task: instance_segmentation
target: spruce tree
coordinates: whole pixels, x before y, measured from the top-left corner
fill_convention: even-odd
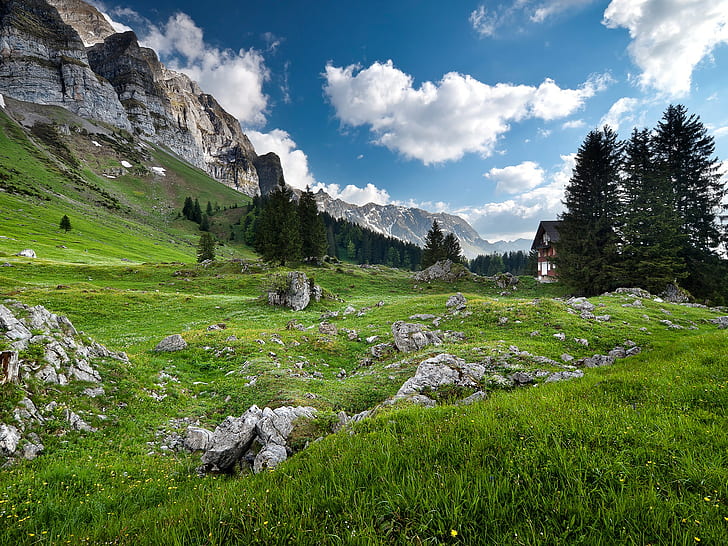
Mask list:
[[[66,232],[70,231],[72,228],[70,220],[68,216],[64,214],[61,219],[60,222],[59,227]]]
[[[621,272],[617,232],[619,212],[618,188],[621,157],[621,147],[613,130],[606,125],[603,129],[590,131],[577,152],[575,169],[565,191],[565,212],[561,215],[559,228],[560,240],[557,246],[557,260],[559,279],[577,293],[590,296],[615,288],[621,283]]]
[[[215,260],[215,238],[210,232],[204,232],[201,236],[198,244],[197,253],[197,259],[199,263],[207,260]]]
[[[675,197],[669,180],[660,164],[654,156],[650,131],[634,129],[630,139],[625,145],[622,186],[623,209],[622,222],[624,285],[642,287],[653,293],[661,293],[667,285],[686,277],[685,259],[680,254],[685,241],[680,234],[680,219],[675,208]]]
[[[456,263],[461,263],[465,260],[463,259],[461,246],[457,237],[452,233],[448,233],[443,240],[443,249],[444,259],[448,259]]]
[[[301,242],[297,206],[292,200],[292,190],[286,185],[282,175],[274,192],[270,193],[262,209],[260,218],[257,223],[256,240],[256,247],[266,261],[277,262],[282,266],[288,261],[298,261],[301,257]]]
[[[202,220],[202,212],[200,207],[199,200],[196,198],[194,202],[193,209],[192,217],[191,219],[195,222],[199,224]]]
[[[194,214],[194,205],[192,200],[189,196],[185,198],[184,205],[182,210],[182,214],[185,218],[189,220],[193,220]]]
[[[199,228],[200,231],[209,231],[210,227],[210,225],[209,218],[207,214],[203,214],[201,220]]]
[[[206,213],[208,216],[212,216],[213,214],[213,207],[210,201],[208,200],[206,208]]]
[[[431,228],[426,235],[425,240],[425,245],[422,257],[422,261],[421,265],[423,269],[428,267],[445,258],[444,249],[444,236],[437,220],[434,220]]]
[[[301,254],[303,258],[320,259],[326,252],[328,246],[326,230],[322,219],[313,193],[307,185],[305,192],[301,194],[298,204],[298,209],[299,227],[301,243]]]

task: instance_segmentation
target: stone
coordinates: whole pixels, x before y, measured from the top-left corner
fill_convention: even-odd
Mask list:
[[[15,454],[21,437],[20,433],[17,428],[11,425],[7,425],[0,423],[0,454],[7,456],[11,456]]]
[[[36,407],[32,400],[26,397],[19,402],[19,406],[14,411],[14,416],[22,428],[29,424],[33,421],[39,424],[45,423],[45,420]]]
[[[343,314],[344,315],[348,315],[356,313],[357,311],[353,306],[349,305],[344,309]]]
[[[591,357],[587,357],[582,360],[584,367],[590,368],[611,365],[614,363],[615,357],[608,355],[602,355],[596,354]]]
[[[562,332],[558,332],[560,333],[553,334],[553,337],[561,341],[563,341],[566,339],[566,335]]]
[[[187,344],[180,334],[173,334],[162,339],[157,345],[154,350],[156,352],[173,352],[182,350],[187,348]]]
[[[15,383],[19,383],[19,376],[20,364],[17,351],[0,351],[0,384]]]
[[[207,451],[212,445],[213,433],[212,431],[196,426],[191,425],[187,427],[187,432],[182,443],[186,449],[192,452],[197,451]]]
[[[229,416],[214,430],[209,446],[202,457],[202,469],[208,472],[231,472],[235,465],[249,448],[256,435],[256,427],[262,415],[262,411],[255,405],[250,408],[239,418]]]
[[[607,314],[608,315],[599,315],[595,316],[595,319],[600,322],[607,322],[611,321],[611,316]]]
[[[660,295],[663,300],[668,302],[675,303],[685,303],[689,302],[691,298],[689,292],[681,288],[673,283],[667,285],[666,289]]]
[[[586,346],[590,345],[589,344],[588,340],[587,340],[583,338],[574,338],[574,342],[581,345]]]
[[[76,360],[75,364],[71,365],[68,370],[69,377],[80,381],[84,381],[96,383],[101,383],[101,377],[98,371],[92,368],[86,360],[80,359],[82,360]]]
[[[17,256],[22,257],[32,258],[36,258],[37,257],[35,251],[32,249],[24,249],[17,253]]]
[[[437,318],[437,316],[433,314],[416,314],[409,317],[410,320],[428,321]]]
[[[5,338],[12,340],[26,340],[32,337],[31,333],[23,323],[19,321],[9,309],[3,305],[0,305],[0,331],[5,331]]]
[[[288,438],[294,427],[294,423],[299,419],[314,419],[317,413],[315,408],[299,406],[297,407],[284,406],[275,409],[265,408],[262,413],[256,428],[258,437],[263,445],[267,445],[272,443],[285,446]]]
[[[647,299],[651,299],[652,295],[647,291],[643,289],[634,287],[629,288],[625,287],[620,287],[622,288],[618,288],[613,292],[616,294],[624,294],[633,296],[639,298]]]
[[[467,364],[464,360],[449,354],[444,353],[425,360],[420,363],[414,376],[408,379],[399,389],[395,398],[409,397],[427,391],[437,390],[440,386],[449,385],[471,388],[477,388],[485,372],[485,366],[478,364]]]
[[[573,370],[575,371],[570,371],[556,372],[550,375],[546,378],[545,383],[554,382],[579,378],[583,377],[584,372],[580,370]]]
[[[461,264],[456,264],[449,260],[439,261],[422,271],[418,272],[413,275],[413,279],[417,282],[431,282],[435,280],[440,280],[448,282],[453,282],[459,279],[470,275],[469,271]]]
[[[381,343],[371,347],[371,353],[373,357],[377,358],[381,358],[391,351],[394,347],[389,343]]]
[[[336,336],[338,333],[338,329],[334,324],[327,322],[323,322],[319,324],[319,333],[330,336]]]
[[[534,383],[534,378],[529,374],[525,372],[517,372],[508,377],[512,383],[517,386],[522,386]]]
[[[560,356],[560,358],[561,360],[568,363],[573,361],[574,359],[575,358],[571,355],[567,353],[565,353]]]
[[[596,306],[587,300],[586,298],[581,297],[579,298],[572,298],[567,301],[567,304],[572,308],[578,311],[585,311],[590,312],[594,310]]]
[[[438,335],[425,329],[422,325],[418,324],[406,323],[402,321],[397,321],[392,326],[392,331],[396,348],[401,352],[411,352],[419,350],[430,345],[439,345],[443,342]]]
[[[265,446],[261,450],[256,456],[253,465],[253,470],[255,473],[259,473],[266,469],[270,470],[276,468],[279,464],[287,459],[288,455],[286,448],[281,445],[273,443]]]
[[[709,319],[709,323],[710,322],[718,326],[719,329],[724,329],[728,328],[728,316],[722,316],[713,319]]]
[[[288,307],[296,311],[304,310],[309,304],[311,300],[318,301],[321,299],[322,290],[311,281],[304,272],[292,271],[287,274],[282,287],[275,290],[268,291],[268,303],[271,305]]]
[[[626,354],[627,357],[636,355],[640,353],[641,353],[641,348],[637,346],[634,346],[627,349]]]
[[[480,401],[487,400],[488,396],[486,392],[479,390],[467,397],[457,402],[458,405],[471,405],[475,403]]]
[[[33,460],[39,456],[44,450],[44,445],[40,443],[36,443],[28,442],[23,446],[22,451],[22,455],[23,459],[28,460]]]
[[[494,279],[496,288],[503,290],[509,288],[515,288],[520,279],[509,272],[495,274]]]
[[[449,297],[446,303],[446,307],[451,310],[460,311],[466,309],[467,301],[463,294],[459,292]]]
[[[79,415],[72,411],[67,408],[64,412],[64,418],[70,425],[71,429],[84,432],[96,432],[97,430],[84,421]]]
[[[82,394],[91,398],[96,398],[100,396],[105,396],[105,391],[102,386],[92,388],[90,387],[83,390]]]

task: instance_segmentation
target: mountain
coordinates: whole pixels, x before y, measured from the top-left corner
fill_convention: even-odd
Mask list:
[[[22,101],[60,106],[84,118],[102,121],[169,149],[191,164],[204,170],[220,182],[251,196],[259,194],[260,178],[254,164],[258,156],[235,118],[224,110],[212,96],[204,93],[197,84],[185,75],[168,69],[161,63],[153,50],[140,46],[134,32],[115,33],[101,13],[81,0],[52,0],[53,5],[43,0],[11,0],[0,3],[0,93]]]
[[[464,253],[469,259],[481,254],[499,253],[522,250],[528,252],[532,241],[525,239],[519,239],[511,242],[501,241],[494,243],[483,240],[470,224],[461,217],[445,213],[433,213],[417,208],[392,205],[381,205],[370,203],[362,206],[354,205],[332,197],[320,189],[316,195],[319,209],[338,219],[344,219],[377,232],[419,245],[424,247],[426,234],[432,226],[433,221],[437,220],[444,232],[453,232],[458,238]]]

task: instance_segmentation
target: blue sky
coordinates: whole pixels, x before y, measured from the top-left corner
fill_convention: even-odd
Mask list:
[[[572,172],[573,155],[589,130],[608,123],[626,139],[634,126],[654,127],[668,103],[682,103],[699,116],[716,138],[716,156],[728,161],[728,0],[597,0],[425,1],[219,1],[215,2],[106,0],[97,4],[115,23],[135,29],[143,44],[154,48],[169,67],[187,73],[239,120],[260,154],[275,150],[281,157],[289,185],[321,187],[349,202],[395,203],[460,214],[489,241],[532,236],[541,219],[554,219],[561,210],[564,185]]]

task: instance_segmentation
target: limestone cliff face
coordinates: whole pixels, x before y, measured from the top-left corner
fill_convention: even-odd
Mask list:
[[[259,184],[261,195],[265,196],[272,192],[278,185],[278,181],[283,174],[283,170],[281,164],[280,159],[275,153],[271,152],[257,157],[254,164],[258,174],[259,180]]]
[[[225,111],[212,96],[204,94],[196,83],[185,75],[168,69],[161,63],[153,50],[139,46],[136,36],[132,31],[108,36],[105,41],[88,48],[89,64],[95,72],[112,83],[136,133],[169,148],[192,164],[201,168],[218,180],[248,195],[259,194],[257,173],[253,164],[256,155],[252,145],[243,133],[237,120]]]
[[[109,36],[115,33],[114,29],[104,16],[94,7],[81,0],[47,0],[49,4],[56,8],[63,21],[77,31],[84,44],[88,46],[101,42]]]
[[[10,0],[0,2],[0,93],[24,101],[61,106],[83,117],[95,119],[129,130],[131,125],[114,89],[107,81],[97,76],[89,66],[84,44],[75,30],[63,22],[56,10],[43,0]]]

